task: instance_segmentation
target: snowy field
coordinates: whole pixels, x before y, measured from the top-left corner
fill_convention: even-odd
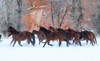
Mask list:
[[[67,43],[63,42],[60,48],[58,45],[58,42],[57,41],[53,42],[49,42],[52,44],[54,45],[52,46],[46,45],[43,49],[42,45],[43,47],[43,43],[42,42],[39,46],[38,39],[36,39],[36,42],[35,47],[30,44],[29,46],[26,42],[27,41],[24,41],[20,44],[24,45],[22,47],[18,45],[18,43],[15,44],[15,47],[12,47],[12,45],[10,45],[10,43],[12,39],[13,38],[2,38],[0,44],[0,61],[100,61],[100,38],[97,38],[97,40],[98,44],[94,46],[93,46],[90,44],[86,44],[86,42],[84,41],[80,42],[82,43],[82,46],[76,45],[70,45],[68,48],[65,44]]]

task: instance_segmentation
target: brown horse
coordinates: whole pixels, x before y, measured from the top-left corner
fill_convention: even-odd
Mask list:
[[[66,41],[66,42],[67,47],[70,43],[69,42],[69,37],[68,33],[64,30],[60,28],[56,29],[51,26],[48,28],[57,35],[59,39],[59,46],[60,48],[61,44],[62,41]]]
[[[94,33],[90,31],[84,30],[86,31],[82,31],[86,37],[87,39],[87,44],[89,39],[89,41],[90,41],[92,45],[97,44],[97,41]]]
[[[73,43],[76,42],[76,44],[79,43],[81,47],[81,44],[80,39],[84,38],[82,39],[86,40],[87,44],[89,39],[89,41],[90,41],[93,46],[96,42],[97,44],[96,38],[94,33],[90,31],[81,31],[81,32],[73,30],[74,29],[69,28],[68,30],[73,33],[73,34],[75,38],[73,41]],[[95,42],[94,40],[95,38]]]
[[[74,35],[72,36],[76,38],[73,40],[73,43],[78,44],[78,42],[81,47],[81,41],[79,40],[84,39],[86,39],[86,36],[84,35],[85,34],[79,31],[74,30],[70,28],[67,30],[72,34],[70,35]]]
[[[51,39],[52,41],[57,40],[59,39],[55,32],[50,32],[52,31],[45,29],[47,28],[41,27],[40,26],[40,31],[41,31],[45,34],[46,40],[43,46],[44,48],[47,42],[48,44],[48,45],[52,46],[54,45],[50,44]]]
[[[72,33],[69,31],[67,30],[69,29],[65,30],[68,34],[69,36],[69,40],[73,40],[74,38],[73,33]],[[52,31],[52,32],[56,32],[56,28],[53,28],[51,25],[48,29]]]
[[[39,46],[40,44],[41,43],[45,43],[41,41],[45,40],[45,35],[42,31],[38,30],[40,31],[33,30],[32,33],[36,34],[38,36],[39,42]]]
[[[11,26],[10,26],[7,31],[8,31],[8,36],[11,36],[12,34],[13,39],[10,44],[14,41],[13,47],[15,44],[17,40],[19,42],[17,43],[21,46],[22,46],[21,43],[21,41],[23,41],[27,39],[28,45],[31,41],[31,43],[34,47],[35,43],[35,37],[33,33],[26,31],[20,32],[22,31],[17,31],[16,29]],[[34,41],[31,40],[32,38],[33,40]]]
[[[74,33],[70,32],[69,29],[64,30],[67,32],[69,36],[69,40],[73,40],[75,38]]]

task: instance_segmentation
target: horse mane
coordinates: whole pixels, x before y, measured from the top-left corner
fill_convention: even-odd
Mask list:
[[[42,30],[49,33],[52,31],[45,29],[47,28],[41,27],[40,26],[40,30]]]

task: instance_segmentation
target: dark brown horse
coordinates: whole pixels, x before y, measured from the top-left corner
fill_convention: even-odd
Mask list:
[[[40,31],[33,30],[32,33],[36,34],[38,36],[39,42],[39,46],[40,44],[41,43],[45,43],[41,41],[45,40],[45,35],[42,31],[38,30]]]
[[[69,29],[65,30],[69,36],[69,40],[73,40],[74,38],[73,32],[72,34],[70,31],[67,30]],[[52,31],[52,32],[56,32],[57,29],[52,27],[51,25],[48,29]]]
[[[73,30],[74,29],[69,28],[68,30],[73,33],[73,34],[75,38],[73,41],[73,44],[75,42],[80,44],[81,47],[81,42],[80,41],[83,37],[84,41],[85,39],[88,44],[88,39],[90,41],[93,46],[96,42],[97,44],[97,41],[94,33],[90,31],[81,31],[81,32]],[[94,39],[95,39],[95,40],[94,41]]]
[[[74,35],[72,36],[76,38],[73,40],[73,43],[78,44],[78,42],[81,47],[81,41],[79,40],[84,39],[86,39],[86,36],[84,35],[85,34],[79,31],[74,30],[70,28],[67,30],[72,34],[70,35]]]
[[[48,28],[57,35],[59,39],[59,46],[61,46],[61,42],[63,41],[67,41],[66,42],[67,47],[70,43],[69,42],[69,37],[68,33],[64,30],[60,28],[56,29],[51,26]]]
[[[47,45],[54,46],[51,44],[50,43],[51,40],[54,41],[59,39],[55,32],[53,32],[49,30],[45,29],[47,28],[41,27],[40,26],[40,31],[41,31],[45,34],[46,40],[43,46],[44,48],[47,42],[49,44]]]
[[[88,44],[88,39],[90,41],[92,45],[97,44],[97,41],[94,33],[90,31],[84,30],[86,31],[82,31],[86,37],[87,41]]]
[[[10,44],[14,41],[13,47],[15,44],[17,40],[19,42],[17,43],[21,46],[22,46],[21,43],[21,41],[27,40],[27,41],[29,45],[30,41],[33,46],[35,45],[35,37],[33,33],[26,31],[20,32],[22,31],[17,31],[16,29],[11,26],[7,29],[8,33],[8,36],[11,36],[12,34],[13,39]],[[33,40],[34,41],[31,40],[32,38]]]

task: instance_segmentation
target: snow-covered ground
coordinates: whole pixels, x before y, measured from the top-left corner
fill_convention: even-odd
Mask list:
[[[10,43],[12,39],[13,38],[7,38],[9,39],[5,38],[2,38],[0,44],[0,61],[100,61],[100,39],[98,36],[97,40],[98,44],[94,46],[93,46],[90,44],[86,44],[86,42],[84,41],[80,42],[82,43],[82,46],[76,45],[70,45],[68,48],[65,44],[67,43],[63,42],[60,48],[58,45],[58,42],[57,41],[53,42],[49,42],[54,45],[52,46],[46,45],[43,49],[42,45],[43,46],[43,43],[41,43],[41,45],[39,45],[38,40],[37,38],[36,41],[35,47],[30,44],[29,46],[26,42],[27,41],[24,41],[20,44],[24,45],[22,47],[18,45],[18,43],[15,44],[15,47],[12,47],[12,45],[10,45]]]

